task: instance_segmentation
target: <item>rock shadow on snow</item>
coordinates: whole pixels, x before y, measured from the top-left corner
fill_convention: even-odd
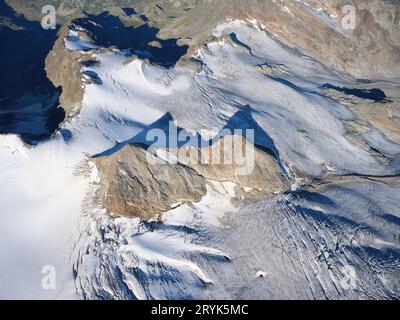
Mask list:
[[[162,39],[157,37],[160,30],[157,28],[149,26],[146,20],[143,25],[137,27],[133,26],[125,26],[119,17],[112,15],[106,11],[98,15],[86,13],[86,17],[73,20],[73,24],[87,30],[94,38],[97,45],[105,47],[114,46],[121,50],[129,50],[134,54],[143,59],[147,58],[151,63],[168,68],[173,67],[177,62],[188,50],[188,45],[177,45],[177,38],[167,39]],[[152,46],[148,44],[156,40],[162,46]]]
[[[45,58],[52,48],[57,37],[58,28],[46,30],[42,28],[40,22],[27,20],[23,15],[19,15],[4,1],[0,1],[0,12],[4,22],[0,27],[0,42],[2,46],[0,53],[0,133],[4,134],[11,133],[18,134],[26,143],[35,144],[50,137],[65,118],[65,111],[59,107],[59,97],[62,89],[54,86],[47,77],[45,70]]]
[[[181,127],[177,126],[171,114],[168,112],[159,119],[150,125],[146,127],[138,123],[137,126],[142,127],[142,131],[131,138],[117,144],[111,148],[93,156],[95,158],[107,156],[119,151],[125,146],[131,144],[139,145],[146,149],[150,147],[167,148],[180,148],[184,146],[207,147],[211,146],[216,143],[221,139],[228,135],[239,134],[245,139],[259,149],[271,155],[275,158],[284,174],[289,176],[281,160],[279,151],[276,147],[273,140],[268,134],[255,120],[252,115],[253,110],[248,105],[243,107],[229,118],[225,126],[213,138],[206,140],[198,133],[192,134]],[[246,130],[254,130],[254,135],[248,136]],[[166,141],[158,139],[159,136],[166,137]],[[149,136],[152,137],[149,141]]]

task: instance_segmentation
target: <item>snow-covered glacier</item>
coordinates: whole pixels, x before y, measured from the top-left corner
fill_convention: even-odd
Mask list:
[[[338,88],[360,88],[360,82],[343,72],[335,70],[300,51],[285,46],[257,20],[229,20],[215,27],[212,39],[193,53],[191,60],[168,69],[145,61],[128,50],[104,48],[93,39],[80,39],[76,29],[64,39],[65,48],[97,62],[80,68],[84,92],[81,109],[63,124],[50,139],[34,147],[26,145],[15,135],[0,135],[1,224],[0,229],[1,297],[103,299],[397,299],[400,295],[400,218],[399,141],[395,131],[390,138],[379,125],[368,119],[367,108],[385,108],[383,101],[371,106],[369,100],[323,87],[327,83]],[[165,213],[162,219],[145,220],[114,215],[102,205],[100,190],[100,176],[93,157],[111,153],[127,145],[140,142],[143,133],[168,113],[179,128],[192,133],[200,133],[208,139],[226,127],[255,130],[255,142],[259,146],[272,151],[288,184],[286,190],[277,190],[272,198],[251,200],[240,197],[233,181],[207,181],[207,193],[199,202],[182,204]],[[364,85],[369,89],[379,87],[389,94],[392,111],[398,116],[400,95],[398,83],[377,80]],[[42,290],[43,266],[55,266],[57,285],[55,290]]]

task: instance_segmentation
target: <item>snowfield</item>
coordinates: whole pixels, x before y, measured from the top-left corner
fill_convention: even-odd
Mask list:
[[[99,50],[97,45],[70,34],[64,43],[68,50],[89,50],[100,63],[96,66],[82,68],[82,73],[89,71],[102,82],[86,84],[81,112],[63,126],[50,140],[35,147],[27,147],[14,135],[0,135],[0,182],[3,186],[1,194],[0,259],[0,298],[149,299],[319,299],[400,298],[400,190],[397,175],[400,169],[374,157],[370,150],[348,139],[346,123],[357,118],[349,109],[321,94],[319,89],[325,82],[344,87],[355,80],[328,69],[323,64],[282,45],[257,22],[229,21],[217,27],[214,35],[220,39],[201,48],[196,57],[205,67],[197,73],[182,65],[166,69],[130,59],[127,52]],[[234,192],[234,183],[226,182],[208,186],[208,194],[198,203],[178,207],[166,213],[163,222],[115,217],[106,212],[96,194],[99,182],[96,169],[90,157],[138,135],[169,112],[178,126],[190,132],[206,131],[211,137],[227,125],[256,129],[256,143],[275,151],[294,184],[305,177],[320,178],[329,174],[327,182],[304,188],[301,184],[274,199],[254,202],[241,201]],[[399,145],[388,140],[379,130],[372,128],[364,136],[371,146],[392,157],[399,155]],[[57,283],[56,290],[44,290],[41,285],[43,277],[42,268],[47,265],[55,266]],[[270,66],[273,71],[266,73],[261,71],[261,66]],[[365,179],[361,176],[384,176]],[[334,178],[339,175],[347,175],[344,179]]]

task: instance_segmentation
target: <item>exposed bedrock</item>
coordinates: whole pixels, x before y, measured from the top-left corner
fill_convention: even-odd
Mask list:
[[[207,192],[206,186],[210,181],[227,182],[235,183],[238,197],[246,199],[264,199],[272,197],[288,188],[288,183],[278,163],[272,155],[252,146],[244,138],[236,136],[226,136],[211,146],[202,148],[188,146],[172,149],[151,148],[147,149],[142,145],[127,145],[118,151],[110,155],[95,158],[101,180],[100,194],[108,211],[114,214],[147,219],[167,211],[184,203],[199,202]],[[240,162],[235,159],[227,159],[232,157],[232,153],[228,155],[230,149],[225,146],[234,144],[234,138],[238,139],[240,147],[248,153]],[[212,158],[215,155],[222,155],[214,162]],[[171,159],[177,156],[177,161],[171,164]]]

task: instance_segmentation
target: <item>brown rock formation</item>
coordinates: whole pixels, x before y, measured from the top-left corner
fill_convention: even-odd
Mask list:
[[[64,39],[68,33],[68,28],[64,27],[60,32],[59,36],[52,49],[46,59],[46,72],[48,77],[52,82],[54,86],[62,86],[62,93],[60,97],[60,104],[64,109],[67,116],[72,116],[74,110],[79,110],[83,98],[84,90],[82,87],[81,76],[81,67],[80,60],[85,56],[81,52],[75,51],[70,51],[65,48]]]
[[[184,147],[177,149],[146,149],[142,146],[136,145],[127,145],[120,150],[108,156],[93,159],[98,167],[101,182],[100,193],[103,198],[104,205],[109,212],[118,215],[148,219],[170,210],[175,206],[180,204],[200,201],[207,191],[206,186],[209,181],[232,182],[237,185],[237,194],[246,199],[259,199],[268,198],[288,188],[288,183],[285,179],[277,162],[272,155],[256,148],[253,155],[249,159],[255,162],[250,164],[249,172],[240,171],[243,165],[232,160],[232,164],[204,163],[204,159],[199,161],[201,155],[211,155],[217,152],[224,153],[224,144],[232,142],[232,135],[220,140],[212,146],[204,148]],[[157,156],[156,152],[160,150],[170,155],[178,155],[178,163],[170,163]],[[248,143],[241,138],[241,148],[245,148]],[[222,163],[228,162],[226,157],[221,157]],[[179,159],[184,159],[182,163]]]

